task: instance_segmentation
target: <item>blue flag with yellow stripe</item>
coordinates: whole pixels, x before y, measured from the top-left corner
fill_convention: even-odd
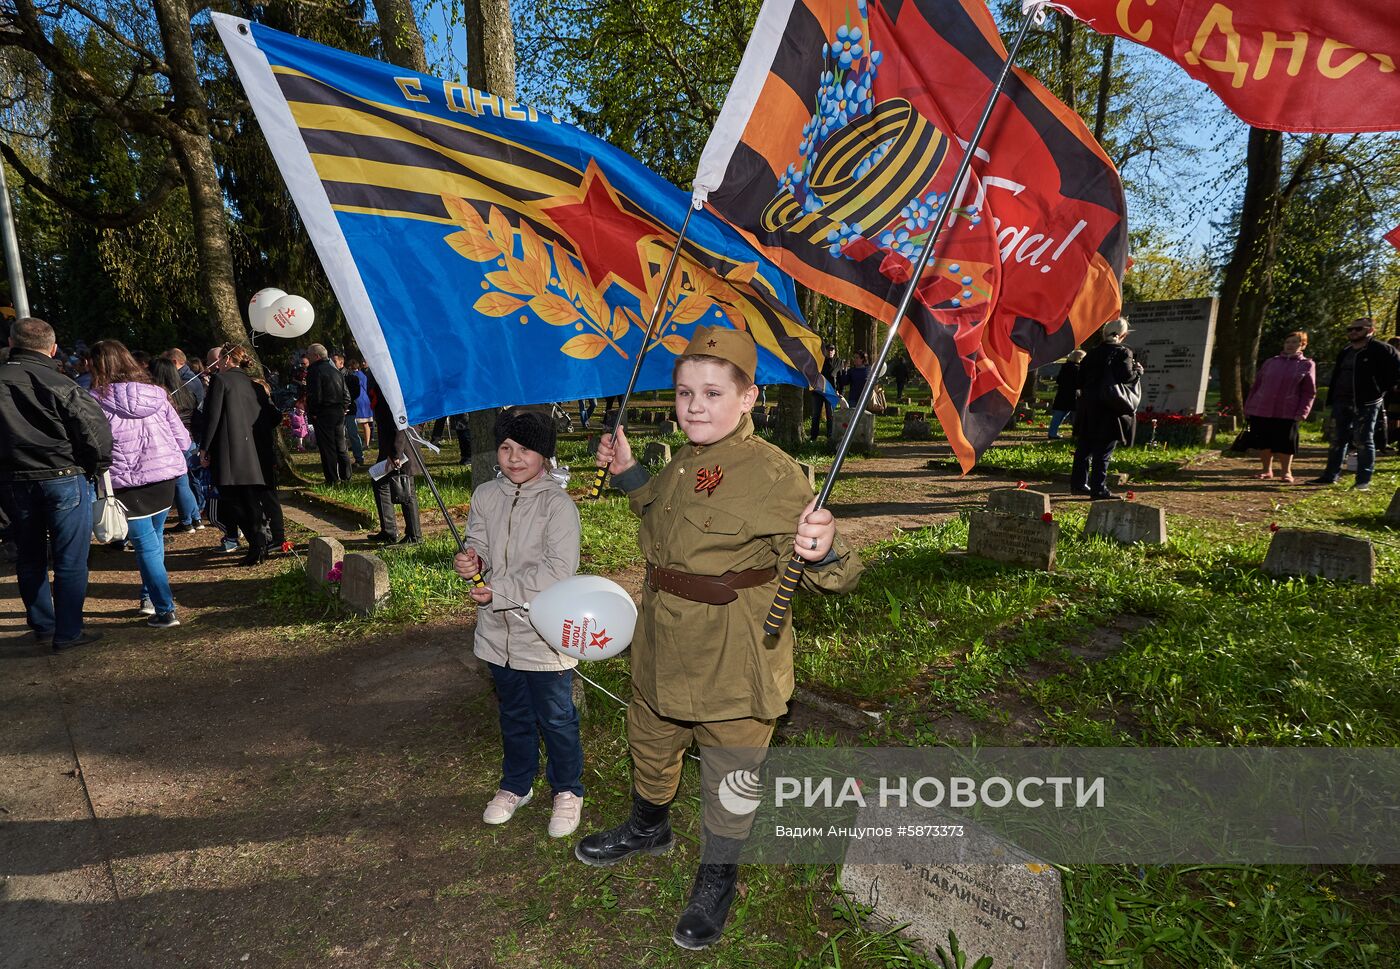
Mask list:
[[[337,50],[230,16],[212,15],[353,332],[400,424],[489,407],[621,394],[643,344],[651,308],[664,298],[664,315],[647,346],[637,389],[669,387],[673,363],[696,325],[723,324],[750,331],[758,345],[757,383],[798,383],[835,397],[820,375],[820,340],[802,323],[793,282],[733,229],[704,210],[694,212],[669,293],[660,293],[661,278],[691,199],[624,152],[546,114],[464,86]]]

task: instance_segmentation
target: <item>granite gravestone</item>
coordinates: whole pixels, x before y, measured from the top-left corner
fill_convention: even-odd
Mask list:
[[[1051,512],[1051,500],[1049,494],[1022,488],[1005,488],[991,490],[988,494],[987,510],[1038,519]]]
[[[1384,515],[1384,519],[1388,522],[1393,523],[1400,524],[1400,489],[1397,489]]]
[[[1274,534],[1263,564],[1263,571],[1272,576],[1310,576],[1369,585],[1374,583],[1375,559],[1374,548],[1370,540],[1334,533],[1305,529],[1281,528]]]
[[[664,420],[658,423],[658,434],[663,436],[675,433],[679,430],[677,422],[668,420]]]
[[[1142,408],[1163,412],[1182,412],[1194,414],[1203,412],[1216,325],[1217,300],[1213,297],[1204,299],[1155,301],[1126,304],[1123,309],[1131,330],[1126,340],[1144,366]]]
[[[1054,569],[1058,534],[1058,526],[1055,522],[992,511],[973,510],[970,515],[967,553],[994,560],[1048,571]]]
[[[650,441],[645,446],[642,453],[642,463],[649,465],[664,465],[670,462],[672,456],[670,445],[661,441]]]
[[[932,435],[932,430],[923,413],[918,411],[909,411],[904,414],[903,428],[901,436],[905,439],[912,440],[929,440]]]
[[[856,423],[856,430],[852,439],[851,448],[858,452],[874,451],[874,415],[868,412],[861,412]],[[831,426],[831,440],[836,441],[842,440],[857,413],[850,407],[839,407],[834,414]]]
[[[327,575],[335,565],[341,563],[344,558],[343,545],[335,539],[317,536],[310,540],[307,553],[306,575],[309,583],[316,587],[323,587],[328,584]]]
[[[344,558],[341,591],[341,600],[347,608],[358,614],[366,615],[376,612],[386,603],[389,596],[389,574],[386,564],[372,553],[348,553]]]
[[[841,887],[857,902],[871,909],[871,917],[881,928],[903,924],[902,934],[916,942],[931,957],[936,947],[949,948],[948,932],[953,931],[970,967],[985,955],[991,957],[993,969],[1065,969],[1064,916],[1059,872],[1052,866],[1024,860],[1003,865],[923,864],[882,865],[846,864],[841,871]],[[1021,854],[1009,845],[1008,854]]]
[[[1123,544],[1165,544],[1167,535],[1166,514],[1164,509],[1134,502],[1106,501],[1096,501],[1091,504],[1085,527],[1085,534],[1109,538]]]

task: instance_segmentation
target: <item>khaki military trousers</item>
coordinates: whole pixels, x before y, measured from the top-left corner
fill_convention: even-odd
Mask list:
[[[693,741],[701,748],[702,759],[701,770],[705,827],[710,832],[723,837],[741,839],[747,838],[753,821],[753,814],[737,816],[724,809],[717,797],[720,781],[733,770],[758,771],[773,733],[775,721],[752,718],[696,722],[672,720],[659,714],[643,699],[634,692],[627,714],[627,735],[633,766],[634,789],[642,798],[655,804],[669,804],[678,790],[685,755]]]

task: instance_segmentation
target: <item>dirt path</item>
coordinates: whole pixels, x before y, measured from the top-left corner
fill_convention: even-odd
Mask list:
[[[351,639],[297,635],[296,617],[272,616],[259,602],[259,586],[286,563],[273,561],[249,570],[218,549],[217,529],[168,537],[167,559],[183,625],[167,632],[150,630],[136,611],[139,582],[132,553],[94,547],[87,613],[103,643],[57,656],[28,647],[12,569],[4,568],[0,626],[0,875],[0,966],[273,966],[496,965],[480,940],[495,937],[502,915],[450,890],[465,877],[485,885],[505,876],[488,859],[515,840],[539,853],[564,850],[537,832],[485,832],[474,818],[494,785],[494,705],[469,653],[470,611],[429,625]],[[844,530],[857,546],[973,508],[1007,480],[927,470],[928,460],[948,455],[941,444],[900,444],[849,468],[858,498],[833,503]],[[1304,491],[1254,481],[1241,461],[1217,457],[1180,482],[1133,486],[1141,500],[1161,503],[1173,514],[1264,521],[1277,503]],[[289,502],[288,521],[359,545],[364,532]],[[585,742],[605,746],[617,730],[610,724]],[[1303,475],[1320,468],[1320,453],[1305,454]],[[635,590],[640,573],[619,577]]]

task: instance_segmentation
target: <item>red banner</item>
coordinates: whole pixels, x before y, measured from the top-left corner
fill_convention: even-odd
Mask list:
[[[1099,32],[1125,37],[1150,47],[1181,65],[1193,77],[1209,86],[1235,114],[1254,127],[1301,132],[1359,132],[1400,130],[1400,2],[1392,0],[1053,0],[1052,6],[1067,10]]]
[[[994,23],[982,0],[768,0],[700,164],[696,192],[800,283],[889,322],[911,276],[912,262],[935,235],[935,212],[951,190],[954,174],[1007,56]],[[1079,118],[1029,75],[1015,71],[995,109],[973,166],[973,179],[947,216],[938,253],[919,281],[901,334],[913,361],[934,389],[934,411],[964,469],[997,437],[1013,411],[1028,370],[1066,354],[1118,312],[1127,239],[1122,188],[1116,171]]]
[[[1383,238],[1400,251],[1400,227],[1398,227],[1386,234]]]

